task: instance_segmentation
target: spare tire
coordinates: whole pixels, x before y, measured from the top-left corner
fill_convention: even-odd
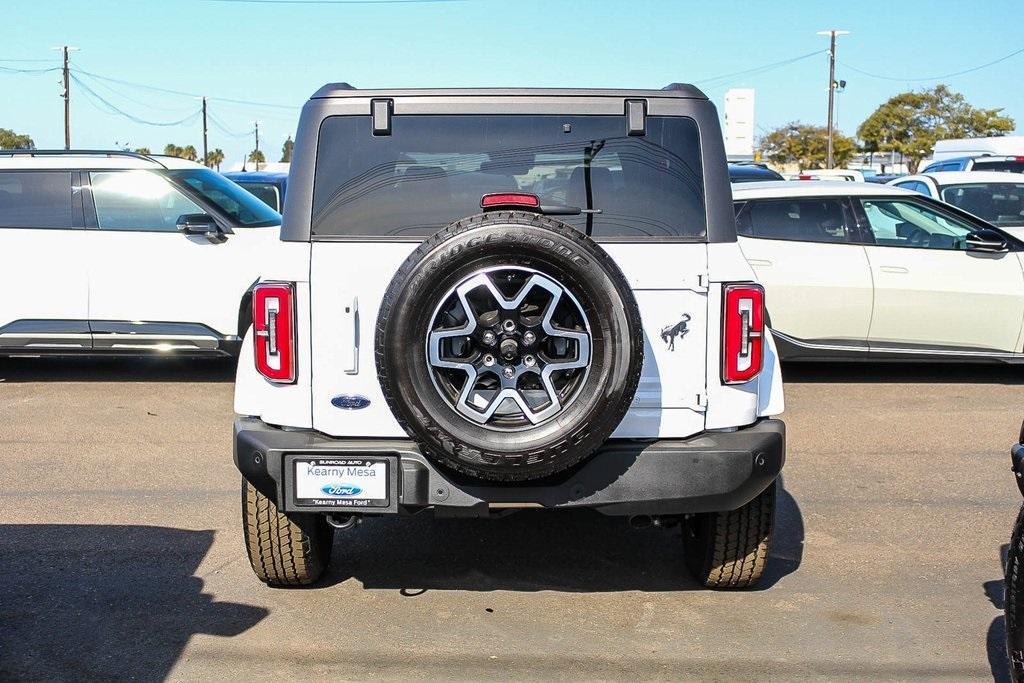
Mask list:
[[[386,400],[402,426],[430,458],[448,468],[483,479],[512,481],[542,478],[570,467],[593,453],[619,425],[635,395],[643,360],[643,336],[638,307],[626,280],[610,256],[588,236],[562,222],[533,213],[502,211],[473,216],[451,224],[428,239],[407,258],[390,283],[379,310],[375,349],[378,375]]]

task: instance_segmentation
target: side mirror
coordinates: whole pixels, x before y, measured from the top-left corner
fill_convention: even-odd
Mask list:
[[[1005,237],[994,230],[988,229],[980,229],[966,236],[965,244],[967,251],[990,253],[999,253],[1008,251],[1008,243]]]

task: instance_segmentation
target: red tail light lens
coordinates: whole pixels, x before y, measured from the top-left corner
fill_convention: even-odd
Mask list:
[[[255,364],[259,373],[271,382],[286,384],[294,383],[297,377],[296,372],[295,353],[296,349],[295,300],[294,285],[290,283],[260,283],[253,289],[253,321],[255,352]]]
[[[515,207],[522,207],[537,208],[541,204],[537,195],[526,193],[493,193],[483,195],[481,201],[481,208],[486,209],[490,208]]]
[[[737,384],[746,382],[752,379],[761,371],[763,363],[764,333],[764,289],[758,285],[744,283],[742,284],[725,284],[723,291],[722,375],[722,379],[725,384]]]

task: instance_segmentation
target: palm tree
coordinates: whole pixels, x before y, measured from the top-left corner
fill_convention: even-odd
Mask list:
[[[266,164],[265,156],[261,150],[253,150],[248,157],[248,161],[252,162],[256,164],[256,169],[258,172],[260,163]]]
[[[225,158],[223,151],[219,148],[217,148],[207,153],[206,163],[205,165],[209,167],[215,167],[219,173],[221,162],[222,164]]]

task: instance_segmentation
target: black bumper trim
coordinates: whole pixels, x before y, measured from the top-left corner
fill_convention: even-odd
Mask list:
[[[591,508],[608,515],[661,515],[733,510],[750,501],[777,479],[785,459],[785,426],[781,420],[766,419],[731,432],[706,432],[690,438],[651,441],[611,440],[583,463],[557,478],[517,484],[495,484],[461,479],[427,459],[412,440],[388,439],[333,439],[312,431],[289,431],[267,425],[256,418],[238,418],[234,426],[234,462],[245,479],[265,495],[275,500],[282,510],[326,512],[324,508],[301,507],[290,503],[284,475],[284,456],[294,454],[372,455],[393,458],[399,472],[397,498],[387,510],[373,510],[374,514],[412,512],[431,506],[437,514],[487,516],[492,508],[538,507],[551,508]]]

